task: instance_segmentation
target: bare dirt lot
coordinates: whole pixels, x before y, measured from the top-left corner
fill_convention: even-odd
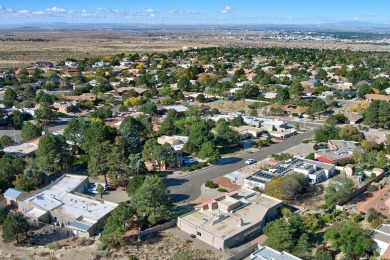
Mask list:
[[[249,47],[271,47],[271,46],[282,47],[332,49],[342,48],[347,49],[369,51],[367,50],[384,51],[389,51],[390,47],[388,46],[334,42],[306,42],[259,40],[246,40],[241,37],[260,34],[257,32],[241,32],[229,33],[222,31],[207,31],[189,30],[185,31],[163,30],[144,31],[124,30],[103,30],[99,29],[81,30],[58,30],[27,28],[20,28],[18,29],[0,29],[0,67],[16,67],[26,65],[36,61],[47,61],[56,62],[70,58],[79,58],[101,56],[112,54],[123,53],[137,52],[141,53],[153,51],[163,52],[174,50],[180,50],[184,47],[199,47],[226,46]],[[25,41],[28,39],[42,39],[45,41]],[[13,41],[2,41],[7,38],[13,38]]]

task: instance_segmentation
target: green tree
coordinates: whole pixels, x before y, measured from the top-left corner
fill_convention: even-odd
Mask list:
[[[108,127],[100,120],[96,121],[94,121],[89,125],[87,125],[84,129],[80,137],[79,141],[82,149],[88,153],[91,148],[96,144],[100,144],[106,141],[112,141],[114,134],[112,130]]]
[[[163,150],[160,144],[159,145],[157,141],[155,138],[151,138],[145,142],[144,148],[142,152],[142,158],[146,161],[148,161],[154,165],[157,164],[160,171],[161,168],[161,164],[163,159]]]
[[[302,258],[307,258],[311,257],[312,244],[310,242],[309,237],[307,233],[303,233],[299,238],[294,249],[294,254]]]
[[[200,94],[202,93],[198,94],[197,98],[196,96],[196,101],[202,103],[204,103],[206,100],[205,96],[203,95],[205,94]]]
[[[146,220],[151,224],[155,224],[160,221],[169,218],[169,210],[171,206],[171,202],[168,189],[166,187],[163,179],[155,175],[147,176],[144,182],[140,188],[136,191],[131,201],[131,205],[136,209],[138,215],[142,217]]]
[[[36,151],[36,157],[35,162],[38,168],[48,173],[58,173],[65,169],[69,167],[71,163],[71,158],[64,148],[66,147],[66,142],[64,137],[60,135],[54,135],[50,133],[46,133],[40,140],[38,145],[38,149]]]
[[[322,250],[318,252],[317,253],[314,257],[313,259],[316,260],[332,260],[334,259],[332,253],[330,251],[324,250]]]
[[[3,192],[7,189],[11,187],[11,184],[17,174],[22,174],[26,166],[26,162],[22,159],[17,157],[12,157],[8,155],[5,155],[0,158],[0,190]]]
[[[146,175],[135,175],[137,176],[133,176],[129,181],[126,190],[127,193],[130,198],[133,197],[136,192],[143,184],[146,178]]]
[[[34,169],[27,169],[23,174],[19,174],[15,176],[17,178],[11,183],[16,187],[14,188],[22,190],[28,192],[38,188],[41,184],[45,182],[47,175],[41,171]]]
[[[213,139],[213,136],[210,130],[212,130],[210,128],[205,121],[200,121],[192,127],[187,141],[184,146],[184,150],[189,153],[198,152],[203,144]]]
[[[134,220],[134,216],[136,212],[133,207],[123,203],[121,203],[110,213],[112,214],[108,217],[103,229],[100,239],[103,244],[109,248],[117,248],[126,244],[123,238],[123,234],[127,231],[128,227],[135,222]]]
[[[339,128],[334,125],[330,125],[326,124],[316,130],[315,133],[315,140],[318,142],[328,142],[328,140],[335,140],[339,139]]]
[[[17,129],[21,129],[21,128],[23,124],[23,113],[17,110],[13,110],[9,116],[8,121],[9,124],[12,128]]]
[[[29,224],[27,220],[22,214],[18,213],[9,213],[5,219],[3,224],[3,228],[2,237],[4,241],[4,242],[8,243],[16,240],[17,243],[19,243],[22,236],[26,236],[28,231],[29,231]]]
[[[252,98],[257,98],[260,94],[260,90],[258,85],[254,84],[244,84],[238,94],[238,95],[244,97],[242,98],[254,99]]]
[[[24,89],[22,94],[23,98],[24,101],[29,100],[33,100],[35,98],[36,92],[34,88],[30,85],[29,85]]]
[[[143,104],[142,104],[139,109],[139,111],[149,115],[153,116],[157,113],[157,109],[156,105],[152,102],[147,102]]]
[[[291,99],[295,101],[299,101],[300,100],[304,89],[300,83],[301,82],[293,82],[289,88],[289,95]]]
[[[240,135],[236,130],[232,129],[229,125],[225,120],[220,120],[222,121],[218,121],[218,122],[215,129],[215,139],[216,143],[222,146],[230,146],[237,145],[240,141]]]
[[[103,186],[99,183],[100,184],[97,184],[96,190],[99,195],[102,200],[103,198],[104,189]]]
[[[78,118],[72,118],[68,123],[68,124],[64,130],[64,137],[75,145],[79,145],[81,137],[86,128],[90,125],[85,119],[81,117],[76,117]]]
[[[96,118],[104,119],[111,118],[112,116],[112,112],[110,108],[106,107],[101,107],[91,113],[90,114],[91,117]]]
[[[252,109],[250,113],[250,116],[255,117],[259,116],[258,115],[258,113],[256,109]]]
[[[99,143],[92,147],[89,152],[90,158],[88,165],[88,171],[90,175],[95,177],[100,176],[104,176],[106,185],[108,185],[107,175],[114,181],[118,184],[124,182],[128,176],[127,162],[126,161],[124,155],[117,146],[112,146],[107,142],[103,143]]]
[[[42,135],[42,131],[43,131],[42,127],[39,126],[31,123],[30,122],[26,122],[23,126],[21,132],[21,134],[22,140],[26,142],[36,138]]]
[[[219,159],[221,158],[219,150],[214,144],[213,142],[209,141],[202,145],[200,150],[198,153],[198,157],[202,159],[205,159],[210,162],[215,162]]]
[[[340,176],[335,177],[331,180],[329,185],[326,187],[325,192],[325,204],[329,207],[343,200],[348,198],[356,188],[354,182],[349,178],[345,176]]]
[[[366,95],[372,93],[372,91],[371,87],[367,84],[364,84],[360,85],[358,89],[357,96],[360,98],[364,98],[365,96]]]
[[[336,223],[325,232],[325,240],[331,242],[332,248],[337,249],[341,248],[344,254],[353,253],[359,256],[365,256],[367,251],[373,247],[375,243],[365,230],[357,223],[349,220],[350,221],[345,221]]]
[[[278,87],[277,93],[275,97],[275,99],[278,103],[283,104],[287,104],[290,99],[289,89],[280,87],[279,89]]]
[[[385,152],[383,151],[379,151],[377,154],[376,158],[375,156],[374,167],[381,168],[383,168],[385,165],[389,163],[389,159],[387,157]]]
[[[57,116],[56,115],[50,106],[44,103],[45,104],[42,104],[40,108],[35,111],[35,119],[39,122],[41,122],[45,124],[49,123],[55,120]]]
[[[178,133],[178,129],[175,125],[174,122],[177,121],[179,117],[177,112],[173,109],[170,109],[166,114],[165,118],[161,125],[159,129],[159,134],[162,135],[168,135],[168,136],[177,134]]]
[[[14,103],[15,102],[17,97],[17,93],[13,89],[9,88],[7,88],[4,93],[3,98],[3,103],[5,106],[12,107]]]
[[[352,125],[347,125],[340,129],[339,134],[340,138],[344,140],[355,141],[361,141],[364,135],[360,132],[358,128]]]
[[[278,220],[273,221],[266,224],[266,225],[263,229],[263,233],[268,237],[265,243],[265,245],[266,245],[276,250],[281,251],[285,251],[292,252],[294,246],[293,231],[293,230],[289,224],[287,223],[282,219],[278,219]]]
[[[191,90],[191,86],[190,79],[188,76],[189,75],[183,75],[183,76],[179,78],[177,85],[180,89],[185,91],[189,91]]]
[[[8,213],[6,209],[1,207],[0,210],[0,224],[1,226],[4,222],[6,218]]]
[[[325,101],[319,98],[315,98],[311,103],[307,111],[308,113],[313,115],[314,114],[326,110],[328,106],[327,105]]]
[[[137,175],[141,173],[146,173],[147,171],[147,167],[146,169],[145,163],[140,153],[136,153],[138,154],[130,154],[128,158],[129,164],[129,174],[132,176]]]
[[[239,127],[240,126],[245,125],[245,123],[242,116],[236,116],[238,117],[234,117],[231,121],[231,123],[230,121],[231,126],[235,127]]]
[[[165,165],[165,166],[176,162],[177,160],[176,155],[177,155],[175,150],[169,143],[165,143],[161,145],[162,160]]]

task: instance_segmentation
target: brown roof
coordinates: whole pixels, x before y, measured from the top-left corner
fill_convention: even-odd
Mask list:
[[[362,116],[360,114],[356,113],[344,113],[345,117],[348,117],[346,118],[350,121],[354,121],[354,122],[358,121],[362,119]]]
[[[383,100],[389,102],[390,100],[390,96],[378,94],[367,94],[366,97],[366,99],[371,100]]]
[[[306,112],[308,108],[309,107],[301,106],[293,106],[289,105],[281,108],[283,109],[283,110],[287,112],[302,114]]]

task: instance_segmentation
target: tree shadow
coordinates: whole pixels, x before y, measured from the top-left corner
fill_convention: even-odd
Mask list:
[[[177,178],[167,178],[169,179],[165,179],[165,182],[168,187],[177,186],[179,186],[189,181],[187,179]]]
[[[222,158],[218,160],[218,165],[224,165],[233,164],[243,160],[242,158],[234,157],[229,157],[227,158]]]
[[[171,198],[171,200],[173,203],[184,202],[186,202],[184,201],[190,197],[190,196],[186,194],[170,194]]]

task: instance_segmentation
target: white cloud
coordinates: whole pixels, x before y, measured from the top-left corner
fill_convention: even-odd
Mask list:
[[[232,8],[229,6],[225,6],[221,11],[221,13],[225,13],[224,14],[228,13],[232,11]]]
[[[371,12],[367,13],[364,15],[371,17],[376,17],[377,15],[377,13]]]
[[[20,14],[29,14],[29,11],[27,10],[21,10],[16,13]]]
[[[49,13],[65,13],[66,11],[65,9],[56,7],[51,7],[53,8],[46,8],[45,11]]]

